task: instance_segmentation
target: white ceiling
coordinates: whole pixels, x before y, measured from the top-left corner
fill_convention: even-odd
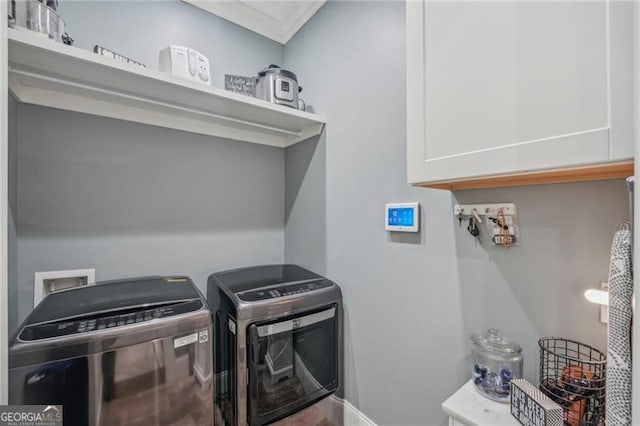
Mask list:
[[[327,0],[281,0],[277,1],[269,0],[182,0],[185,2],[191,4],[255,32],[285,45],[293,36],[324,4]]]

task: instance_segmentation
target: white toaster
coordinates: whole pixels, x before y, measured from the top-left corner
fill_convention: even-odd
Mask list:
[[[159,58],[159,67],[160,71],[188,80],[211,85],[211,81],[210,66],[208,58],[195,50],[183,46],[171,45],[160,51]]]

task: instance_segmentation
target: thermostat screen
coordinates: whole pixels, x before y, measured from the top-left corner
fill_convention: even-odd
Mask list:
[[[414,209],[409,207],[403,208],[389,208],[388,213],[387,224],[393,226],[407,226],[409,227],[414,226]]]

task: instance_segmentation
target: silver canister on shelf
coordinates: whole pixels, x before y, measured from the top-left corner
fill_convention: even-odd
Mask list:
[[[16,0],[11,3],[9,21],[10,25],[15,27],[27,29],[44,35],[59,42],[64,42],[65,28],[65,22],[56,11],[57,5],[57,1],[48,1],[46,5],[44,2],[33,0]]]
[[[483,395],[493,400],[506,403],[510,402],[510,385],[512,380],[522,377],[523,364],[522,347],[517,343],[505,338],[499,330],[492,328],[483,333],[474,333],[469,337],[473,343],[472,350],[472,379],[477,390]]]
[[[298,97],[303,88],[299,86],[296,74],[277,65],[272,64],[260,71],[256,79],[256,83],[255,94],[256,98],[262,99],[275,104],[283,105],[304,111],[306,106],[303,100]]]

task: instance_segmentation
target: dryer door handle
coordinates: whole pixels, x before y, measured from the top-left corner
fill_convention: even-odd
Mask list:
[[[285,332],[289,332],[295,330],[309,326],[335,317],[336,311],[336,307],[332,307],[329,309],[305,316],[266,325],[258,326],[257,331],[259,337],[265,337]]]

